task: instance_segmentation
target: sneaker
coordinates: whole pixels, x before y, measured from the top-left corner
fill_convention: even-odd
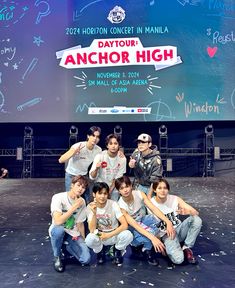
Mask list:
[[[54,257],[54,268],[57,272],[61,273],[64,271],[64,267],[65,268],[63,263],[60,257],[58,256],[56,257]]]
[[[106,259],[105,255],[105,251],[104,248],[98,253],[97,254],[97,263],[101,265],[102,264],[104,263]]]
[[[192,250],[190,248],[186,248],[183,250],[184,254],[184,259],[190,264],[197,264],[197,261],[193,254]]]
[[[121,265],[123,263],[123,259],[122,252],[119,250],[115,249],[114,256],[114,263],[117,265]]]
[[[159,263],[155,256],[155,252],[152,250],[145,250],[144,253],[148,263],[151,265],[155,266],[159,265]]]
[[[131,246],[131,251],[132,255],[131,256],[135,258],[139,258],[143,257],[142,248],[142,246]]]

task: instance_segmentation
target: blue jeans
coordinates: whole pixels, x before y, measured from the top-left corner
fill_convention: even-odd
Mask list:
[[[132,233],[134,238],[131,244],[131,245],[136,247],[137,246],[143,245],[143,250],[151,250],[152,246],[152,243],[150,239],[146,237],[141,234],[136,230],[132,227],[129,226],[129,229]],[[140,222],[143,224],[142,227],[154,235],[157,235],[159,231],[158,226],[159,222],[155,217],[154,215],[147,215],[143,217]]]
[[[70,174],[66,172],[65,173],[65,191],[70,191],[71,188],[72,178],[75,176]],[[91,192],[90,192],[93,185],[92,186],[90,182],[87,188],[83,194],[82,196],[85,200],[87,205],[89,203],[91,199],[90,200],[90,196]]]
[[[140,184],[138,184],[135,189],[138,190],[142,191],[143,192],[147,195],[149,191],[150,187],[151,186],[144,186]]]
[[[53,249],[53,253],[55,257],[60,256],[61,256],[61,248],[64,241],[65,239],[66,245],[66,250],[77,259],[80,263],[84,264],[88,264],[90,261],[91,257],[89,249],[85,243],[84,239],[80,236],[79,238],[78,236],[78,240],[73,240],[71,235],[67,234],[64,230],[64,226],[55,226],[51,229],[50,233],[52,249]]]
[[[181,264],[184,260],[184,254],[180,244],[182,242],[184,242],[184,245],[188,247],[188,248],[192,248],[194,245],[197,237],[200,232],[202,224],[202,221],[200,217],[196,215],[197,216],[190,216],[183,221],[176,229],[176,235],[174,239],[170,239],[167,235],[162,236],[162,240],[166,248],[166,252],[169,257],[173,263],[177,264]]]
[[[110,199],[116,201],[114,202],[118,202],[118,201],[120,197],[119,191],[115,188],[114,188],[111,194],[111,195]]]

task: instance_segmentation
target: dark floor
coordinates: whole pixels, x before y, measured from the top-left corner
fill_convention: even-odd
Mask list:
[[[0,180],[0,287],[27,287],[34,288],[55,287],[78,288],[87,287],[154,287],[164,288],[183,287],[202,287],[215,288],[235,287],[235,228],[234,209],[235,179],[222,178],[168,178],[172,188],[172,193],[179,195],[198,209],[203,220],[203,228],[194,248],[195,255],[198,255],[199,265],[184,265],[173,267],[169,266],[166,258],[159,258],[160,266],[156,267],[150,266],[143,261],[131,259],[130,253],[126,253],[123,267],[115,267],[110,260],[103,266],[96,266],[94,257],[92,265],[84,268],[72,261],[66,267],[66,271],[62,274],[55,272],[52,266],[52,254],[47,230],[51,220],[49,209],[52,194],[63,191],[63,179],[8,179]]]

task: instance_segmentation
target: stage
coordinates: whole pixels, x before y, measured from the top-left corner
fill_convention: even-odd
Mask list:
[[[102,266],[97,266],[94,254],[90,266],[83,267],[71,259],[67,265],[64,273],[60,274],[54,271],[52,264],[53,259],[48,232],[48,227],[51,221],[50,212],[50,201],[53,194],[63,191],[64,183],[64,178],[42,179],[8,179],[0,180],[0,195],[1,199],[0,220],[0,282],[2,288],[17,287],[41,288],[60,287],[72,288],[76,287],[157,287],[162,288],[185,287],[189,288],[194,287],[218,288],[235,287],[235,227],[234,209],[235,179],[231,177],[212,177],[210,178],[167,178],[171,186],[171,193],[178,195],[199,210],[203,223],[202,230],[193,250],[198,260],[198,265],[188,265],[170,266],[166,258],[159,257],[160,266],[154,267],[141,260],[131,259],[130,250],[126,253],[122,267],[116,267],[110,260]]]

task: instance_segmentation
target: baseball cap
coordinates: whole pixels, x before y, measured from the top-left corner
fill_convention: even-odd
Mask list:
[[[137,141],[140,140],[138,141],[148,142],[152,142],[152,139],[150,135],[143,133],[138,136]]]

